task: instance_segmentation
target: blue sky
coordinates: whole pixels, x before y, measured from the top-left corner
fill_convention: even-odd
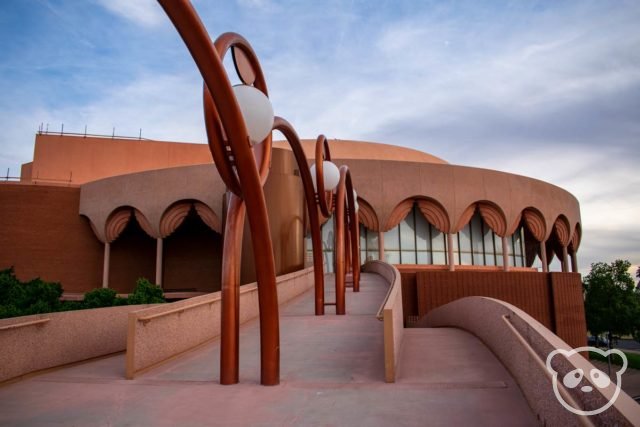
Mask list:
[[[636,265],[640,262],[640,6],[638,1],[328,1],[324,2],[257,0],[217,1],[193,1],[212,37],[229,30],[241,33],[252,43],[262,62],[276,113],[292,122],[301,136],[313,138],[320,132],[335,138],[377,141],[416,148],[434,154],[454,163],[503,170],[549,181],[571,191],[581,202],[584,237],[579,260],[584,273],[591,262],[626,258]],[[137,135],[141,127],[143,137],[204,143],[201,103],[201,80],[184,46],[155,0],[2,0],[0,12],[0,172],[18,174],[20,164],[32,159],[34,134],[41,122],[50,129],[82,132],[86,124],[90,133]]]

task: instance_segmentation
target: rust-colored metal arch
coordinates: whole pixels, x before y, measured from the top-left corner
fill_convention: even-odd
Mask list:
[[[225,384],[238,383],[239,352],[239,283],[238,278],[242,231],[246,212],[249,220],[258,287],[261,352],[261,384],[274,385],[279,383],[280,358],[278,301],[276,283],[274,258],[264,193],[262,187],[268,173],[271,151],[271,139],[270,135],[252,150],[251,143],[244,120],[222,61],[227,49],[239,49],[242,53],[234,56],[241,79],[252,81],[254,87],[268,95],[265,81],[258,59],[250,45],[244,38],[234,33],[227,33],[218,38],[214,46],[204,26],[188,0],[158,0],[186,45],[204,80],[203,102],[209,147],[220,175],[232,194],[229,198],[227,217],[224,235],[222,293],[221,382]],[[247,67],[251,68],[251,74],[246,71]]]

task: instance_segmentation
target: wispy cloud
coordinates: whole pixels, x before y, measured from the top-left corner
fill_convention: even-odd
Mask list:
[[[411,1],[349,2],[334,0],[316,3],[268,0],[240,0],[223,4],[199,0],[194,3],[213,38],[223,31],[237,31],[249,39],[261,59],[277,114],[289,119],[303,137],[314,137],[320,132],[336,138],[370,140],[407,146],[433,153],[451,162],[508,171],[547,180],[574,193],[581,202],[584,237],[580,255],[583,270],[591,261],[627,257],[635,264],[640,264],[640,249],[632,232],[640,215],[640,175],[636,171],[640,156],[640,29],[640,4],[633,2],[574,1],[545,3],[513,2],[498,8],[490,2],[428,3]],[[56,3],[55,12],[66,18],[64,28],[53,24],[48,16],[37,17],[40,33],[28,27],[29,8],[23,8],[21,29],[0,31],[1,40],[14,40],[17,47],[0,59],[0,90],[13,102],[0,101],[0,125],[12,136],[0,135],[0,166],[30,159],[32,136],[39,122],[66,123],[64,127],[109,133],[114,125],[118,133],[136,134],[143,127],[143,136],[172,140],[205,141],[201,113],[201,80],[188,54],[155,1],[95,0],[101,6],[79,10],[70,2]],[[73,27],[78,35],[64,30]]]
[[[158,5],[157,0],[96,0],[100,5],[112,13],[138,25],[146,27],[155,27],[159,25],[166,19]]]

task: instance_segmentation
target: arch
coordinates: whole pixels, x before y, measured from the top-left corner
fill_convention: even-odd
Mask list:
[[[360,197],[359,196],[357,200],[359,207],[358,212],[359,222],[363,224],[367,229],[374,231],[379,231],[380,228],[378,218],[373,208],[367,201]]]
[[[554,223],[553,230],[558,240],[562,247],[566,247],[569,245],[571,236],[569,222],[567,218],[562,214],[557,217]]]
[[[115,209],[109,216],[105,225],[105,238],[107,243],[110,243],[117,239],[124,230],[133,215],[133,208],[129,206],[123,206]]]
[[[206,225],[214,231],[221,234],[221,221],[212,209],[207,205],[199,201],[195,201],[193,205],[197,214],[202,220]]]
[[[547,234],[546,231],[546,225],[543,214],[537,209],[532,207],[528,207],[523,210],[521,215],[528,230],[535,239],[539,242],[544,241]]]
[[[581,242],[582,232],[580,223],[577,223],[574,229],[573,235],[572,235],[570,243],[570,246],[573,252],[577,251]]]
[[[134,208],[134,214],[135,218],[140,226],[146,234],[153,238],[157,238],[156,234],[147,218],[139,210]]]
[[[80,213],[80,217],[82,217],[86,219],[89,224],[92,231],[99,241],[104,242],[102,235],[98,232],[98,230],[93,222],[89,216]]]
[[[498,236],[503,237],[507,234],[507,228],[506,217],[500,207],[492,202],[484,201],[479,201],[477,204],[478,209],[482,218],[492,231],[494,231]]]
[[[173,204],[173,205],[166,209],[162,216],[160,223],[160,234],[162,238],[166,238],[176,230],[182,223],[192,209],[192,203],[183,201],[180,201]]]
[[[193,209],[196,213],[207,226],[214,231],[220,234],[222,229],[221,220],[209,206],[198,200],[182,200],[174,203],[167,208],[163,214],[160,221],[160,237],[165,238],[172,234],[178,228]]]
[[[380,230],[385,232],[390,230],[396,226],[406,217],[413,207],[414,201],[415,201],[413,197],[404,200],[399,203],[392,211],[388,218],[385,226],[383,230]]]
[[[420,198],[416,200],[418,208],[427,221],[437,229],[442,232],[447,233],[450,228],[450,222],[448,214],[442,205],[434,199],[428,198]]]
[[[474,214],[478,203],[474,203],[470,205],[464,210],[462,214],[459,218],[454,229],[451,230],[451,233],[457,233],[470,221]]]

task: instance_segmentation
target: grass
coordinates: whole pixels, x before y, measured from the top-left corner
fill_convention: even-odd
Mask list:
[[[636,369],[640,370],[640,354],[628,352],[623,352],[627,359],[629,368]],[[598,360],[606,362],[607,358],[598,353],[594,352],[589,352],[590,359],[594,360]],[[616,354],[612,353],[611,356],[611,364],[622,366],[622,361],[621,357]]]

